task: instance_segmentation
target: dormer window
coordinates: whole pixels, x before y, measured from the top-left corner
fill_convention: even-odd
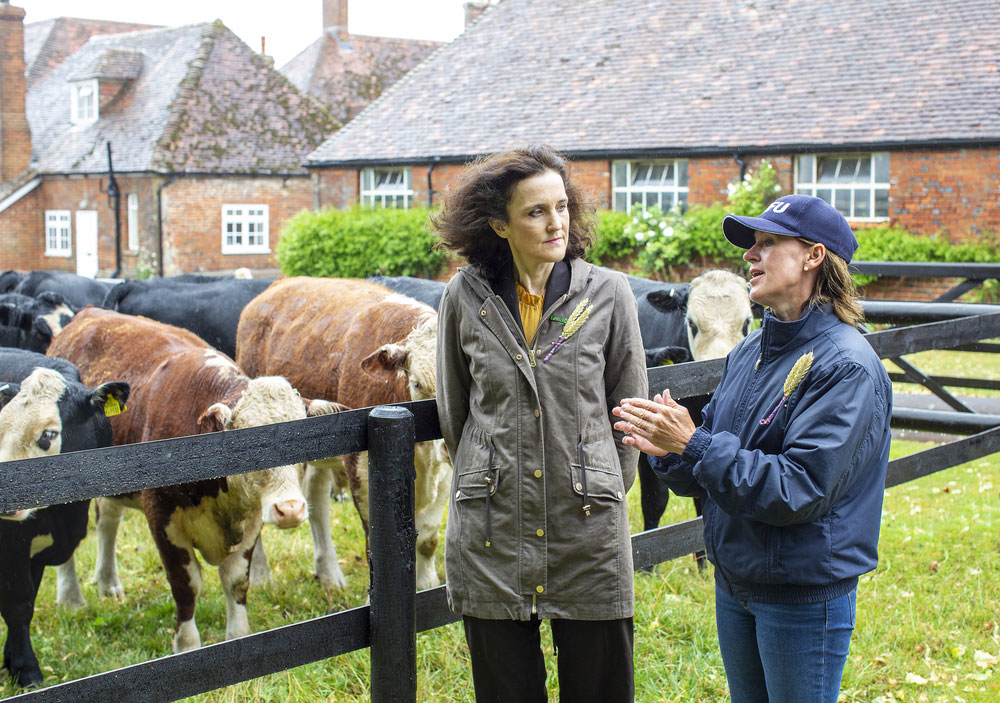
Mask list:
[[[76,124],[89,124],[97,121],[99,109],[98,104],[98,82],[95,78],[90,80],[78,81],[71,84],[71,123]]]

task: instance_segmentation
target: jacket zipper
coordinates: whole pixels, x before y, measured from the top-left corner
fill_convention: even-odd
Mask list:
[[[537,612],[537,596],[536,594],[532,594],[532,603],[531,614],[536,616]]]
[[[497,489],[492,474],[495,457],[495,450],[491,439],[490,448],[489,463],[487,469],[486,480],[486,528],[485,547],[490,548],[492,544],[491,503],[491,495]]]
[[[583,448],[583,440],[581,434],[578,443],[578,460],[581,470],[581,479],[583,498],[583,509],[585,516],[589,517],[591,513],[591,505],[589,500],[587,482],[587,471],[585,463],[585,456]]]

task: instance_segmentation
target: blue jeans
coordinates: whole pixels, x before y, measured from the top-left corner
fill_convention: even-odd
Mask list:
[[[719,643],[733,703],[836,703],[855,621],[856,589],[830,601],[805,604],[771,604],[739,601],[716,587],[716,612]]]

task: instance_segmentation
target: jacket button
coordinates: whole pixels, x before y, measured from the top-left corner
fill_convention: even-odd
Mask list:
[[[486,317],[487,313],[485,310],[481,310],[481,317]]]
[[[544,536],[544,531],[543,529],[540,529],[536,530],[536,534],[539,538],[540,537]]]
[[[623,493],[620,491],[617,492],[617,497],[620,499],[624,498],[623,497]]]
[[[515,358],[519,361],[523,358],[521,354],[517,354]]]
[[[544,587],[540,585],[538,585],[535,590],[536,590],[537,593],[543,593],[544,591]]]
[[[534,414],[536,418],[540,417],[540,410],[536,408],[534,411]]]
[[[455,498],[457,499],[461,497],[461,493],[460,491],[456,491]]]
[[[582,491],[583,487],[581,482],[580,484],[579,482],[575,484],[575,487],[577,491]]]
[[[534,472],[534,477],[537,478],[541,478],[542,476],[542,471],[536,469]]]

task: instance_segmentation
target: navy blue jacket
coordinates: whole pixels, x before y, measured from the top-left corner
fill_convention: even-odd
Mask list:
[[[766,313],[763,327],[750,335],[728,355],[721,383],[703,413],[704,420],[680,456],[673,454],[649,461],[677,495],[705,495],[704,534],[708,557],[716,567],[717,584],[738,599],[776,603],[818,602],[841,596],[856,586],[858,576],[876,567],[881,510],[890,441],[891,385],[881,362],[862,334],[821,306],[793,322],[783,322]],[[815,357],[809,372],[768,423],[762,423],[781,402],[785,380],[797,359],[811,350]]]

